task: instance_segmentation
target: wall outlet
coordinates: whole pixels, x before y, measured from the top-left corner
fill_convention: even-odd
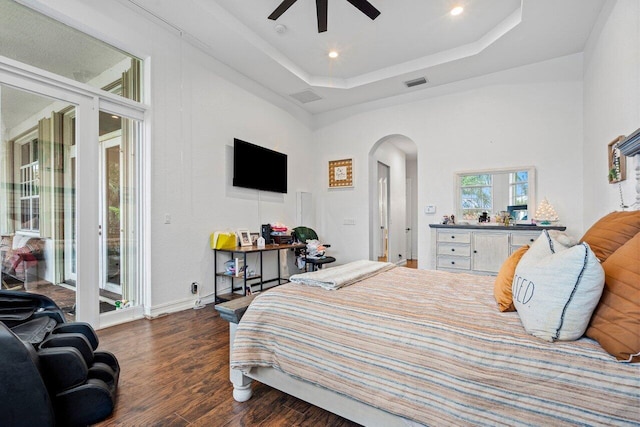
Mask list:
[[[191,293],[193,294],[197,294],[198,290],[198,286],[197,282],[192,282],[191,285]]]

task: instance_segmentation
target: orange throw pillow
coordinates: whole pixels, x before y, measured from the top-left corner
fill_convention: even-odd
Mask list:
[[[640,231],[640,211],[615,211],[603,217],[599,220],[590,228],[589,228],[580,241],[588,243],[598,259],[603,262],[615,251],[633,237]]]
[[[526,245],[519,248],[510,255],[501,267],[494,284],[494,296],[501,312],[512,311],[516,311],[512,298],[512,284],[517,264],[529,248],[530,246]]]
[[[635,363],[640,362],[640,232],[611,255],[602,265],[605,272],[605,287],[600,301],[593,314],[589,327],[586,332],[587,336],[599,342],[603,349],[614,356],[619,360]]]

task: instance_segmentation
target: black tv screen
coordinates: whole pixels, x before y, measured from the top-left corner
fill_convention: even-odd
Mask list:
[[[234,141],[233,186],[248,188],[281,193],[287,193],[287,155],[253,144],[241,140],[236,138]]]

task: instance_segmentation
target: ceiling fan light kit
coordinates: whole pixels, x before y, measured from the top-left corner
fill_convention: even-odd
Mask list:
[[[317,17],[318,33],[327,32],[328,0],[316,0],[316,9]],[[346,0],[371,19],[374,20],[380,15],[380,11],[373,6],[368,0]],[[280,4],[267,18],[271,20],[276,20],[294,4],[298,0],[283,0]]]

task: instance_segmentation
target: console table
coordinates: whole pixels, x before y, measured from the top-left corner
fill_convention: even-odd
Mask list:
[[[215,304],[231,300],[233,298],[236,291],[242,291],[242,296],[247,296],[247,290],[248,282],[258,279],[261,292],[265,283],[277,282],[277,285],[283,284],[283,280],[287,280],[281,278],[280,265],[280,250],[291,250],[305,248],[306,244],[300,243],[295,244],[267,244],[263,249],[256,246],[240,246],[224,249],[214,249],[214,267],[215,275],[214,292]],[[225,271],[219,271],[218,264],[218,255],[220,252],[229,254],[229,260],[235,259],[237,254],[242,258],[244,266],[247,266],[247,254],[257,253],[259,260],[259,271],[249,277],[246,270],[243,275],[239,276],[227,274]],[[277,251],[277,277],[266,280],[263,277],[263,254],[270,251]],[[217,287],[218,278],[227,276],[231,281],[231,293],[219,295]],[[234,284],[235,280],[241,281],[243,285],[236,287]]]

